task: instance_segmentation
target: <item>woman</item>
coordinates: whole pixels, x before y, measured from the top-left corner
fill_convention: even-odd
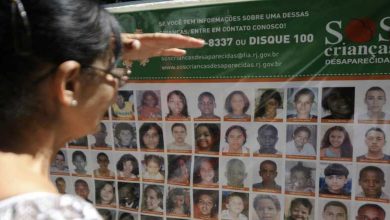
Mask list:
[[[330,158],[352,158],[353,148],[349,135],[345,128],[340,126],[333,126],[327,130],[322,140],[321,145],[320,155],[321,157]]]
[[[152,34],[119,35],[119,27],[113,17],[93,1],[86,0],[82,1],[75,0],[29,1],[1,1],[0,14],[1,31],[0,42],[3,51],[0,55],[0,63],[2,70],[0,77],[0,107],[0,135],[2,142],[0,154],[0,172],[2,176],[0,183],[2,189],[0,193],[0,218],[8,220],[22,215],[26,218],[34,218],[35,214],[50,215],[57,219],[68,219],[76,215],[80,219],[101,219],[96,210],[87,202],[80,198],[69,195],[60,195],[51,181],[48,174],[51,159],[65,143],[97,131],[97,126],[114,99],[120,83],[124,83],[126,78],[112,72],[110,67],[119,56],[119,51],[123,53],[122,57],[127,63],[133,60],[141,60],[160,55],[182,55],[186,52],[170,47],[199,47],[203,45],[203,41],[178,35]],[[67,206],[62,201],[67,201],[67,204],[76,204]],[[21,204],[24,208],[16,209]],[[53,209],[60,210],[53,214]],[[35,210],[32,214],[30,207]],[[12,213],[5,217],[5,213]]]
[[[277,110],[278,108],[282,108],[283,104],[282,98],[280,94],[277,90],[273,89],[268,89],[264,91],[260,97],[259,104],[256,108],[255,115],[254,113],[255,120],[273,119],[277,118]]]
[[[250,115],[246,114],[250,106],[249,100],[248,98],[243,91],[232,91],[228,96],[225,101],[225,110],[229,113],[224,117],[225,121],[227,119],[235,119],[250,120]]]

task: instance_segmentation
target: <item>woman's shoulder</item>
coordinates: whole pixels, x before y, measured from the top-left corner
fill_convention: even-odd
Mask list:
[[[100,216],[96,210],[92,205],[81,198],[73,195],[61,195],[52,193],[40,192],[35,192],[33,193],[27,193],[11,197],[0,201],[0,219],[4,220],[19,219],[78,219],[101,220]]]

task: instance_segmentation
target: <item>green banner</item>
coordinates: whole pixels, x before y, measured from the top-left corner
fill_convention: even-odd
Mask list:
[[[145,33],[152,32],[179,33],[205,39],[207,44],[204,49],[188,50],[188,55],[184,57],[155,58],[147,67],[136,66],[132,79],[167,79],[250,78],[280,78],[326,76],[341,76],[380,75],[387,74],[390,61],[389,57],[390,51],[390,14],[387,10],[390,6],[390,2],[383,0],[373,2],[367,1],[327,1],[305,1],[268,1],[246,2],[173,9],[168,9],[116,14],[125,31],[129,32],[140,31]]]

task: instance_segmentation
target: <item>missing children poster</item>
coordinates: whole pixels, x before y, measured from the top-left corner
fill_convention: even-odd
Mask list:
[[[316,2],[300,1],[257,1],[211,4],[193,4],[177,8],[170,7],[148,10],[129,11],[130,6],[112,10],[126,32],[150,33],[154,32],[177,33],[205,39],[206,45],[201,49],[190,49],[185,57],[152,58],[145,67],[135,62],[129,82],[118,93],[117,100],[108,110],[98,132],[71,142],[59,151],[51,167],[51,177],[61,193],[76,194],[94,204],[105,219],[119,220],[174,219],[273,220],[317,220],[388,219],[390,214],[390,100],[390,17],[388,1],[321,0]]]

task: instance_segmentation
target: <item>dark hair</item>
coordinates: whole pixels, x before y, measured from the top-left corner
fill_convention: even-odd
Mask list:
[[[139,204],[139,194],[140,196],[139,188],[139,184],[135,183],[119,182],[118,183],[118,197],[119,206],[128,207],[129,207],[127,204],[131,203],[130,208],[138,208]],[[123,194],[121,193],[121,189],[127,189],[129,193],[129,197],[127,197],[127,194]]]
[[[193,182],[194,184],[198,184],[202,182],[202,180],[200,174],[200,167],[203,162],[206,162],[211,164],[215,173],[213,181],[214,183],[218,183],[219,177],[219,158],[213,157],[195,157],[194,168]]]
[[[348,210],[345,204],[341,202],[337,201],[329,201],[331,202],[326,203],[323,209],[323,212],[325,212],[325,211],[328,207],[333,206],[339,207],[343,209],[346,215],[346,219],[348,219]]]
[[[86,158],[86,154],[85,156],[84,152],[77,150],[78,151],[74,151],[72,155],[72,161],[76,161],[75,160],[77,156],[81,157],[84,161],[88,160]]]
[[[114,17],[107,12],[104,8],[98,5],[96,1],[90,0],[81,1],[75,0],[64,1],[59,0],[51,1],[23,1],[28,24],[23,23],[20,11],[16,10],[16,14],[12,16],[11,4],[18,4],[11,1],[2,1],[0,9],[0,43],[2,50],[0,57],[0,65],[2,69],[0,76],[0,102],[2,127],[6,127],[18,120],[25,118],[32,118],[35,113],[46,119],[50,117],[41,106],[46,98],[38,94],[37,83],[54,74],[57,66],[68,60],[78,61],[83,68],[90,65],[99,57],[105,54],[110,47],[110,40],[113,34],[115,38],[115,46],[114,50],[115,58],[118,58],[121,49],[120,28]],[[11,21],[16,15],[16,22]]]
[[[223,202],[227,204],[232,197],[237,197],[241,198],[242,202],[243,200],[244,206],[244,210],[241,212],[243,212],[247,211],[248,203],[248,194],[246,193],[234,192],[229,193],[225,198]]]
[[[107,154],[103,152],[99,152],[101,153],[98,153],[96,158],[97,158],[98,161],[98,158],[103,156],[107,158],[109,161],[109,158]]]
[[[331,110],[329,106],[328,99],[334,97],[340,97],[340,96],[344,97],[348,105],[352,107],[351,108],[352,112],[354,112],[354,88],[352,87],[325,87],[327,88],[323,88],[322,97],[322,106],[324,110]]]
[[[186,197],[187,195],[189,198],[189,193],[186,189],[180,188],[175,188],[171,190],[170,190],[168,194],[167,205],[166,203],[168,213],[172,212],[175,208],[175,203],[174,205],[173,197],[178,196],[182,196]],[[185,201],[183,206],[184,214],[189,215],[191,209]]]
[[[332,176],[330,175],[343,176],[348,177],[349,173],[348,169],[343,165],[338,163],[333,163],[331,164],[330,164],[325,168],[324,173],[325,176]]]
[[[352,156],[353,151],[353,147],[348,133],[344,127],[340,126],[334,126],[330,128],[329,128],[324,135],[324,136],[321,142],[321,149],[323,149],[327,148],[331,146],[330,140],[329,139],[331,132],[336,131],[338,131],[343,132],[344,136],[344,139],[342,144],[341,145],[341,154],[340,156],[344,158],[351,158]]]
[[[198,102],[200,102],[201,101],[203,97],[208,97],[215,101],[215,98],[213,94],[209,92],[202,92],[198,97]]]
[[[277,197],[273,195],[257,195],[254,200],[253,203],[253,208],[256,210],[258,202],[262,200],[266,200],[267,199],[272,201],[278,211],[282,210],[281,209],[281,206],[279,201]]]
[[[112,211],[108,209],[97,209],[98,213],[104,218],[102,219],[106,219],[104,217],[105,215],[108,219],[106,220],[112,220],[113,218]]]
[[[359,175],[359,180],[361,180],[364,172],[366,172],[370,171],[374,172],[378,174],[378,177],[379,179],[384,181],[385,179],[385,175],[383,171],[383,170],[378,167],[374,166],[368,166],[364,167],[364,168],[360,170]]]
[[[385,98],[386,100],[386,94],[384,90],[380,87],[374,86],[375,87],[371,87],[366,91],[365,96],[365,100],[367,98],[368,92],[373,91],[380,91],[384,93]]]
[[[220,133],[220,129],[219,124],[209,123],[199,123],[201,124],[197,124],[195,128],[195,140],[199,137],[198,132],[198,128],[202,127],[206,127],[212,136],[213,142],[214,140],[214,145],[210,150],[210,151],[217,152],[219,151]],[[196,146],[198,145],[196,144],[195,144]]]
[[[174,178],[176,177],[180,177],[184,174],[181,171],[179,161],[184,161],[185,165],[189,172],[190,172],[191,168],[191,156],[183,155],[168,155],[168,164],[169,162],[168,169],[168,179]]]
[[[254,116],[255,118],[258,117],[263,117],[265,114],[265,109],[266,105],[265,105],[268,100],[273,99],[278,102],[278,107],[282,107],[283,102],[280,94],[277,90],[273,89],[268,89],[264,91],[260,97],[259,102],[259,104],[256,108]]]
[[[148,154],[144,156],[144,162],[145,166],[151,161],[152,161],[160,165],[160,170],[161,172],[161,168],[164,164],[164,160],[163,157],[156,155],[150,154]]]
[[[239,125],[234,125],[230,127],[226,130],[225,135],[225,140],[227,144],[228,142],[228,136],[232,130],[236,129],[240,130],[244,137],[244,143],[242,144],[245,144],[247,139],[247,135],[246,130],[245,128]]]
[[[243,113],[246,113],[249,108],[250,104],[248,97],[247,97],[243,91],[237,90],[232,92],[231,92],[227,97],[225,101],[225,106],[224,106],[226,111],[230,113],[234,112],[233,111],[231,104],[231,100],[234,95],[240,95],[244,100],[244,104]]]
[[[162,149],[164,148],[163,133],[162,128],[156,123],[146,123],[142,124],[139,130],[140,138],[139,136],[140,142],[140,147],[142,148],[146,148],[146,146],[143,140],[144,135],[148,132],[147,131],[153,128],[156,129],[157,132],[159,136],[159,142],[157,147],[158,149]]]
[[[187,129],[184,123],[174,123],[171,127],[171,132],[173,132],[173,129],[176,127],[181,127],[185,129],[187,132]]]
[[[291,215],[293,208],[299,205],[302,205],[308,209],[309,209],[309,213],[310,215],[313,207],[311,203],[308,199],[304,198],[296,198],[291,201],[291,202],[289,210]]]
[[[265,164],[270,164],[274,166],[275,168],[276,169],[277,169],[277,165],[274,161],[270,160],[265,160],[261,162],[259,166],[260,171],[261,170],[261,166]]]
[[[139,172],[139,169],[137,160],[133,155],[129,154],[125,154],[121,156],[116,165],[117,170],[122,171],[123,171],[123,164],[128,161],[131,161],[131,163],[133,167],[132,174],[138,176]]]
[[[304,88],[295,93],[294,98],[294,102],[297,102],[300,97],[300,96],[305,95],[307,95],[311,97],[309,98],[313,101],[311,102],[314,102],[315,96],[314,92],[310,89],[306,88]]]
[[[125,99],[123,100],[129,99],[129,97],[133,95],[133,91],[123,90],[119,90],[117,94],[117,95],[122,97]]]
[[[310,129],[304,126],[300,126],[294,130],[293,134],[295,137],[298,133],[303,132],[309,133],[308,134],[308,138],[310,138],[311,134],[311,133]]]
[[[113,196],[114,194],[113,201],[116,201],[115,196],[115,186],[113,181],[105,181],[95,180],[95,192],[96,200],[96,204],[101,204],[101,198],[100,193],[103,188],[107,185],[108,185],[112,186],[113,190]]]
[[[259,126],[258,133],[259,134],[260,134],[266,130],[272,130],[272,132],[276,134],[277,137],[278,135],[278,131],[276,127],[270,124],[266,124],[262,125],[260,128]]]
[[[169,100],[172,95],[176,95],[179,96],[179,97],[183,103],[183,109],[180,113],[185,117],[189,117],[188,110],[188,108],[186,98],[184,94],[181,91],[177,90],[173,90],[175,91],[171,91],[167,96],[167,102],[169,102]],[[171,117],[172,116],[172,112],[170,108],[169,110],[169,114],[168,112],[167,117]]]
[[[369,204],[365,204],[361,206],[360,206],[357,212],[358,216],[360,214],[359,211],[360,213],[363,208],[368,208],[375,209],[383,214],[384,218],[386,215],[386,213],[384,209],[380,206],[376,204],[367,203]]]
[[[384,139],[386,139],[386,134],[385,133],[381,128],[377,127],[373,127],[369,129],[368,129],[365,134],[365,137],[367,137],[368,133],[372,131],[374,131],[379,132],[383,134]]]
[[[145,105],[145,100],[147,96],[150,96],[154,98],[156,102],[156,106],[155,104],[156,107],[159,103],[159,99],[157,95],[154,91],[148,90],[144,91],[142,94],[141,105]]]
[[[65,160],[65,153],[64,155],[63,151],[59,150],[56,155],[61,155]]]

